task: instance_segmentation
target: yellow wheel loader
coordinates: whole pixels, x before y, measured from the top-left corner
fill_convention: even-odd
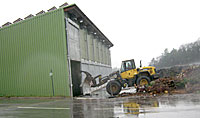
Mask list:
[[[122,61],[121,67],[120,71],[118,71],[109,75],[109,76],[114,79],[111,79],[106,86],[106,91],[111,95],[118,95],[120,93],[121,89],[126,87],[128,84],[129,88],[131,86],[143,86],[147,85],[152,81],[158,78],[159,78],[159,76],[156,72],[156,68],[152,66],[144,67],[143,68],[140,60],[140,68],[136,68],[134,59],[132,59],[130,60]]]

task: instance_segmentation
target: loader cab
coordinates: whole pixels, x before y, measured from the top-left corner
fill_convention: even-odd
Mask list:
[[[135,63],[133,59],[131,60],[122,61],[122,63],[120,71],[122,73],[126,71],[133,70],[131,69],[136,69]]]

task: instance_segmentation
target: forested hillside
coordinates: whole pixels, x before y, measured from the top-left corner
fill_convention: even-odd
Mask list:
[[[179,49],[174,49],[170,52],[169,53],[168,49],[165,49],[161,56],[152,59],[149,65],[154,66],[158,68],[171,67],[171,66],[180,65],[190,64],[195,63],[199,63],[200,61],[200,39],[198,39],[198,40],[192,43],[187,44],[183,45],[180,46]]]

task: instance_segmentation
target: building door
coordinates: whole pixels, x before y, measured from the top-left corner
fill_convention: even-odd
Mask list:
[[[81,83],[81,74],[80,70],[81,66],[80,68],[80,62],[79,61],[75,61],[71,60],[71,73],[73,88],[73,96],[77,96],[82,95],[82,88],[80,87]]]

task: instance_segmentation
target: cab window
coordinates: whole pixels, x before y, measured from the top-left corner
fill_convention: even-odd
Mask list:
[[[135,69],[135,67],[134,63],[130,60],[131,61],[126,61],[122,63],[121,68],[121,72],[127,71],[133,69]]]
[[[125,61],[125,70],[128,70],[133,69],[133,65],[132,65],[131,61],[127,61],[126,63]]]
[[[121,72],[124,72],[125,71],[124,64],[125,63],[122,63],[121,68]]]

